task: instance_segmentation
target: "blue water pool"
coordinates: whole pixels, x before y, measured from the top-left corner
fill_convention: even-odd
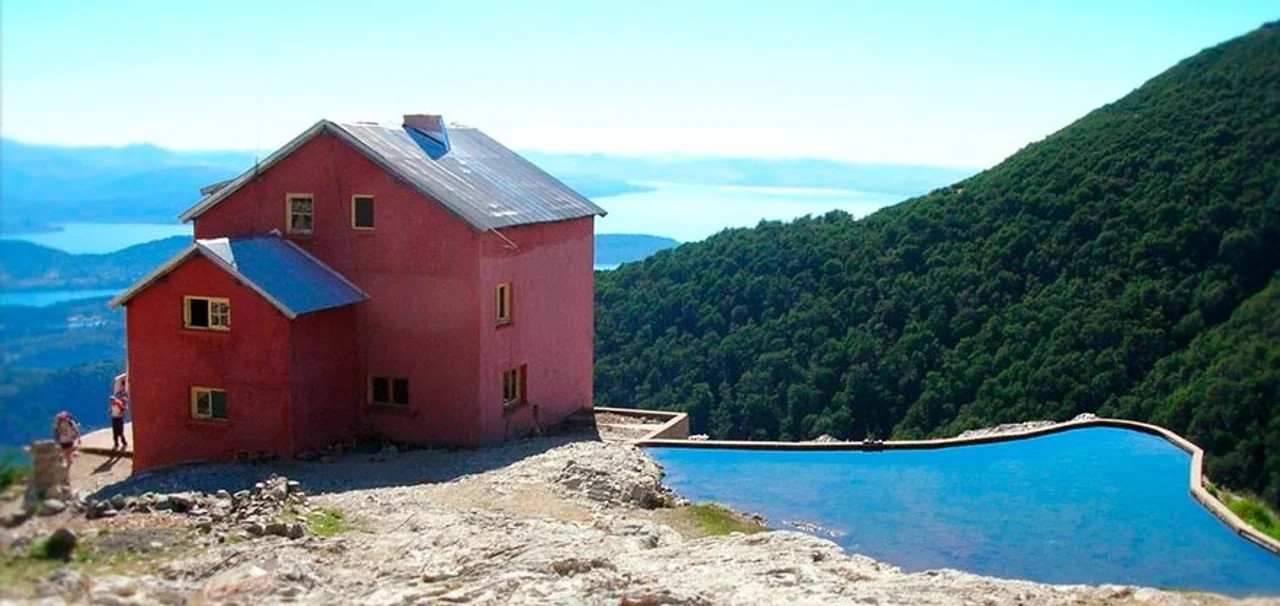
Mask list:
[[[667,471],[666,484],[693,501],[715,501],[768,517],[771,527],[791,529],[790,521],[814,524],[849,551],[864,554],[911,571],[948,567],[985,575],[1058,583],[1112,583],[1213,591],[1235,595],[1280,595],[1280,559],[1232,532],[1191,497],[1188,487],[1190,455],[1157,436],[1122,429],[1088,428],[1024,440],[932,450],[868,452],[846,451],[769,451],[689,448],[648,448]]]

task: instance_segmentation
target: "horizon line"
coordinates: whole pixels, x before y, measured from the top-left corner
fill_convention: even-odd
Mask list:
[[[987,166],[940,164],[875,160],[855,160],[829,156],[811,155],[780,155],[700,154],[681,151],[639,152],[573,151],[559,151],[531,148],[510,148],[520,154],[530,153],[559,156],[606,157],[647,160],[741,160],[774,162],[797,161],[817,161],[851,165],[941,169],[964,171],[981,171],[996,165],[1004,159]],[[249,156],[266,157],[280,148],[260,151],[248,149],[220,148],[175,148],[151,142],[109,143],[90,143],[78,144],[36,141],[0,135],[0,141],[36,147],[67,149],[98,149],[121,150],[129,148],[152,148],[175,154],[243,154]],[[5,163],[0,156],[0,164]]]

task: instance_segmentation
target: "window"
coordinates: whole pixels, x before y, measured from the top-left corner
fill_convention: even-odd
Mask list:
[[[511,287],[509,283],[504,283],[497,286],[496,293],[497,324],[501,325],[506,324],[511,322]]]
[[[409,384],[407,379],[371,376],[369,381],[368,396],[370,404],[378,404],[404,406],[409,403]]]
[[[286,199],[287,225],[287,232],[293,234],[313,234],[314,220],[313,196],[309,194],[287,194]]]
[[[525,382],[526,366],[522,365],[503,373],[503,405],[509,407],[523,403],[525,400]]]
[[[227,420],[227,399],[225,390],[201,387],[191,387],[191,415],[192,419]]]
[[[193,296],[185,296],[184,301],[184,327],[191,329],[230,331],[230,322],[229,299]]]
[[[374,227],[374,196],[360,195],[352,197],[352,225],[354,229],[359,229],[372,230]]]

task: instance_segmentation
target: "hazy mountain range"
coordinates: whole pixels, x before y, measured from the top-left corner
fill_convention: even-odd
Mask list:
[[[0,140],[0,232],[39,231],[59,222],[175,222],[178,214],[200,199],[200,187],[233,177],[254,164],[255,155],[247,151],[182,152],[145,144],[116,147],[68,147],[25,143],[9,139]],[[636,182],[651,181],[724,185],[842,188],[909,195],[922,193],[972,174],[973,170],[923,166],[846,163],[815,159],[772,160],[716,157],[634,157],[591,154],[560,154],[526,151],[524,155],[588,197],[596,198],[651,189]]]
[[[42,245],[16,240],[0,240],[0,289],[13,291],[30,290],[58,290],[124,288],[150,272],[191,243],[189,236],[174,236],[128,247],[111,253],[95,254],[72,254]],[[599,234],[595,236],[596,264],[604,266],[611,266],[642,259],[658,251],[678,246],[679,242],[671,238],[636,234]]]

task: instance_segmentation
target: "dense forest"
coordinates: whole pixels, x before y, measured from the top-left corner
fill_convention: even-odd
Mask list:
[[[1280,24],[1273,24],[1185,60],[1132,92],[975,176],[856,221],[842,213],[726,231],[597,277],[596,401],[604,404],[686,410],[696,431],[721,437],[807,439],[826,433],[842,438],[942,436],[985,425],[1032,419],[1066,419],[1084,411],[1157,421],[1202,443],[1210,454],[1209,471],[1217,481],[1258,492],[1280,504],[1280,424],[1270,413],[1277,405],[1276,286],[1263,290],[1280,268]]]
[[[6,447],[15,447],[49,435],[53,418],[60,410],[67,410],[77,417],[87,431],[109,425],[107,401],[112,378],[123,370],[123,362],[103,361],[53,370],[22,369],[5,366],[0,367],[0,418],[5,420],[4,432],[0,432],[0,453],[4,452]]]
[[[1266,288],[1243,303],[1228,320],[1194,339],[1188,347],[1161,360],[1137,387],[1104,412],[1112,415],[1146,419],[1173,428],[1217,454],[1208,461],[1208,473],[1215,481],[1262,495],[1273,503],[1280,501],[1280,457],[1267,455],[1280,451],[1280,280],[1279,273]]]

